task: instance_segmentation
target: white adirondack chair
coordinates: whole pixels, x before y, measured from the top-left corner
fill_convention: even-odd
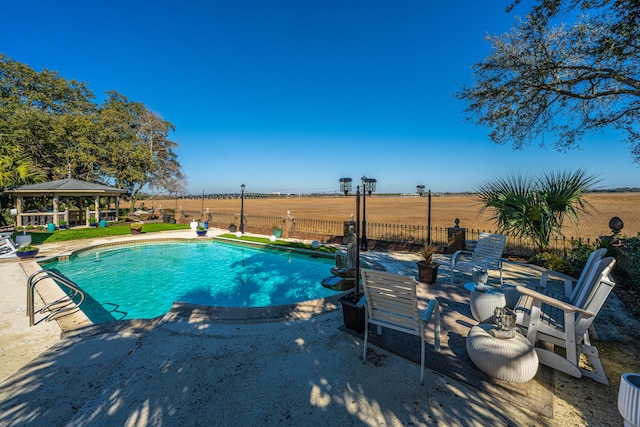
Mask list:
[[[368,339],[369,324],[378,325],[378,334],[382,333],[382,326],[420,337],[421,343],[421,360],[420,383],[423,384],[425,360],[425,335],[424,324],[433,319],[434,325],[434,349],[440,352],[440,311],[439,302],[435,299],[430,300],[425,311],[419,310],[416,288],[418,283],[413,276],[404,276],[366,269],[361,269],[362,281],[366,308],[365,313],[365,321],[363,363],[366,363],[366,354]]]
[[[576,287],[577,294],[572,301],[568,296],[560,299],[523,286],[517,286],[517,290],[522,294],[515,309],[518,315],[517,324],[526,330],[526,335],[530,342],[536,345],[536,343],[555,345],[565,348],[565,355],[554,353],[553,348],[535,347],[540,363],[561,371],[578,378],[584,375],[600,383],[609,384],[597,350],[590,342],[589,329],[616,283],[610,277],[610,273],[615,263],[615,258],[609,257],[598,260],[588,273],[581,288]],[[593,370],[583,368],[580,363],[580,354],[586,356]]]
[[[455,270],[468,273],[472,273],[475,268],[479,267],[484,268],[488,271],[493,268],[499,270],[501,286],[503,284],[502,265],[502,254],[504,250],[506,239],[505,235],[485,233],[483,231],[479,236],[476,247],[473,251],[465,250],[460,250],[455,252],[452,257],[451,264],[451,284],[454,284],[454,274]]]
[[[592,270],[607,253],[607,248],[601,248],[594,251],[590,254],[580,275],[577,280],[572,277],[563,274],[548,270],[544,270],[541,275],[540,283],[536,286],[527,286],[542,293],[547,293],[548,283],[549,279],[554,277],[564,282],[564,287],[562,297],[567,298],[570,303],[575,305],[575,300],[581,292],[587,278]]]

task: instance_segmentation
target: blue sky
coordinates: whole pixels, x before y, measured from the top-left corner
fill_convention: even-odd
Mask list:
[[[507,32],[513,25],[515,15],[525,15],[529,9],[526,1],[511,14],[503,12],[508,1],[486,0],[453,0],[444,2],[355,0],[189,1],[148,0],[95,2],[73,0],[56,2],[36,0],[4,3],[0,39],[0,52],[39,71],[45,68],[58,71],[64,78],[85,81],[101,103],[107,90],[115,90],[132,100],[139,101],[178,127],[169,137],[179,143],[178,153],[192,193],[237,192],[242,182],[250,192],[329,193],[339,190],[339,177],[359,178],[364,175],[378,179],[378,192],[413,192],[419,183],[436,192],[469,191],[489,179],[508,173],[538,174],[549,171],[583,168],[602,177],[602,188],[639,187],[640,169],[632,163],[628,147],[616,134],[588,136],[580,149],[561,154],[550,147],[543,149],[535,143],[523,152],[492,143],[487,136],[489,130],[464,121],[463,104],[452,97],[461,84],[471,84],[472,65],[486,56],[490,49],[484,35]]]

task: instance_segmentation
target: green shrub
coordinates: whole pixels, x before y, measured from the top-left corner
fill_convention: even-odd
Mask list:
[[[627,239],[625,245],[625,254],[629,259],[630,263],[631,273],[637,277],[640,276],[640,232],[635,236]]]
[[[529,261],[529,262],[543,267],[557,272],[573,276],[575,275],[575,267],[571,262],[557,254],[549,252],[543,252],[533,256]]]

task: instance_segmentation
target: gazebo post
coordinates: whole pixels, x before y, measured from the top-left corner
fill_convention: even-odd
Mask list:
[[[95,216],[97,224],[100,220],[99,205],[99,195],[96,195],[94,199]]]
[[[57,195],[55,195],[53,199],[53,222],[56,227],[58,227],[59,223],[58,211],[59,207],[59,199]]]
[[[16,218],[16,226],[22,226],[22,197],[15,197],[17,215]]]

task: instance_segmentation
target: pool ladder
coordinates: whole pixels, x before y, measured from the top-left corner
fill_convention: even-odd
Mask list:
[[[41,270],[34,273],[29,277],[27,287],[27,315],[29,318],[29,325],[34,327],[35,321],[35,286],[41,281],[45,279],[50,279],[54,281],[62,287],[66,287],[71,291],[71,295],[66,296],[47,304],[36,312],[43,314],[49,312],[43,320],[48,322],[54,319],[61,314],[78,310],[80,305],[85,301],[85,293],[71,280],[54,268],[49,270]],[[80,299],[78,303],[73,303],[73,298],[79,295]]]

